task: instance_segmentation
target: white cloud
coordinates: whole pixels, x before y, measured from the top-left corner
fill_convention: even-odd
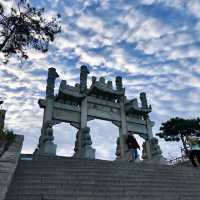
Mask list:
[[[86,30],[90,29],[94,31],[94,32],[103,33],[104,29],[104,25],[103,21],[99,18],[94,16],[85,15],[81,15],[77,20],[76,25],[77,23],[77,26],[83,29],[87,29]]]
[[[194,117],[200,112],[200,106],[198,100],[198,96],[200,85],[200,77],[199,38],[198,34],[199,30],[199,21],[189,20],[184,21],[184,17],[192,16],[199,17],[199,5],[198,1],[188,1],[187,8],[184,8],[184,1],[180,0],[143,0],[136,3],[121,1],[114,2],[105,0],[101,1],[71,1],[70,4],[60,0],[52,1],[46,0],[39,3],[48,10],[48,16],[53,13],[62,12],[62,32],[56,37],[55,42],[50,45],[49,53],[41,54],[35,51],[29,51],[30,59],[22,68],[16,66],[17,62],[13,58],[8,65],[0,64],[0,73],[1,79],[0,90],[1,96],[5,101],[5,106],[8,110],[6,120],[7,126],[14,129],[18,133],[25,133],[25,141],[23,152],[32,152],[37,144],[41,126],[43,112],[37,104],[37,100],[45,95],[47,69],[55,66],[60,76],[56,84],[56,90],[60,79],[68,80],[68,84],[73,85],[79,80],[79,65],[83,63],[90,65],[91,73],[89,77],[88,86],[92,75],[99,77],[103,76],[112,81],[116,75],[122,75],[128,97],[139,97],[139,92],[146,91],[153,108],[152,119],[156,121],[156,125],[153,131],[157,132],[161,122],[173,116]],[[98,158],[113,159],[116,145],[115,140],[118,135],[118,131],[115,127],[108,123],[94,121],[89,123]],[[55,136],[59,154],[72,155],[75,138],[76,130],[64,125],[55,126]],[[174,15],[166,14],[166,16],[154,17],[147,9],[145,14],[139,8],[145,6],[150,6],[156,10],[160,7],[167,10],[172,9],[183,17],[184,25],[178,26],[170,25],[169,21],[178,22]],[[168,153],[173,149],[173,155],[180,155],[178,147],[162,142],[164,154],[169,157]]]
[[[200,16],[200,11],[199,13],[200,9],[200,4],[199,0],[190,0],[189,2],[188,0],[187,6],[189,13],[199,18]]]

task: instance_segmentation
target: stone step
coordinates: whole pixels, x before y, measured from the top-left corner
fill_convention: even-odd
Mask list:
[[[191,193],[199,193],[200,195],[199,186],[189,185],[182,186],[177,187],[176,185],[171,185],[167,187],[163,185],[161,187],[158,183],[158,185],[151,186],[150,184],[148,185],[135,185],[133,190],[133,185],[128,185],[130,186],[124,185],[112,185],[108,186],[99,184],[87,185],[81,185],[73,184],[69,185],[60,184],[52,186],[53,185],[45,185],[45,186],[41,184],[41,185],[25,187],[12,187],[10,191],[12,193],[17,192],[21,194],[31,193],[36,194],[44,193],[45,194],[60,194],[64,193],[65,194],[82,193],[88,192],[88,193],[92,192],[96,194],[97,193],[106,192],[111,193],[109,192],[118,193],[133,193],[133,194],[142,192],[145,187],[145,192],[144,190],[143,194],[151,192],[157,192],[159,186],[159,192],[166,193],[177,193],[186,194],[190,192]]]
[[[199,198],[200,192],[196,191],[191,191],[193,190],[187,191],[176,191],[175,189],[171,191],[167,190],[168,189],[159,191],[157,188],[153,189],[147,189],[147,190],[143,188],[138,189],[135,192],[133,188],[129,189],[117,190],[113,189],[113,190],[108,188],[107,190],[106,188],[100,189],[91,188],[86,190],[71,190],[71,188],[68,188],[70,189],[65,191],[61,189],[59,190],[41,190],[41,189],[38,191],[34,190],[26,191],[25,192],[19,191],[16,193],[16,191],[10,191],[14,194],[8,195],[8,198],[13,196],[16,195],[22,195],[27,196],[35,194],[39,195],[50,196],[61,196],[59,195],[66,196],[75,196],[79,197],[88,196],[95,196],[93,197],[102,196],[111,196],[109,197],[118,196],[122,196],[120,195],[127,196],[138,196],[142,194],[147,196],[151,194],[155,194],[161,196],[175,195],[183,196],[188,195],[193,195]]]
[[[102,184],[106,186],[111,186],[109,185],[116,186],[120,185],[129,186],[133,186],[135,181],[136,183],[137,181],[137,185],[151,186],[160,185],[160,187],[168,185],[174,185],[178,184],[179,185],[175,187],[179,187],[191,185],[198,185],[199,182],[197,180],[193,180],[185,182],[184,182],[181,180],[176,180],[178,181],[172,180],[161,181],[157,180],[150,181],[149,179],[143,179],[143,181],[135,179],[136,180],[118,180],[114,181],[114,180],[103,179],[99,180],[101,179],[94,180],[96,179],[80,180],[81,179],[64,180],[59,180],[61,179],[54,180],[48,179],[50,180],[43,180],[37,179],[39,180],[21,181],[16,180],[14,187],[29,187],[29,185],[32,186],[41,185],[44,187],[48,187],[52,185],[64,185],[79,184],[81,181],[81,184],[88,185],[96,184],[97,185]]]
[[[35,194],[30,195],[29,194],[27,195],[16,195],[8,198],[5,200],[95,200],[93,199],[98,200],[194,200],[199,198],[197,197],[199,196],[190,194],[186,195],[179,195],[181,194],[173,195],[175,194],[171,195],[163,196],[162,194],[158,195],[149,194],[147,195],[133,195],[135,196],[129,195],[114,195],[110,196],[102,194],[100,195],[87,195],[80,197],[77,198],[77,196],[73,195],[33,195]]]
[[[80,164],[80,163],[84,164],[86,163],[92,165],[99,165],[110,166],[108,165],[117,166],[126,166],[128,163],[128,165],[143,166],[153,166],[163,168],[170,168],[168,167],[174,168],[174,166],[172,165],[155,164],[151,163],[140,162],[136,162],[120,161],[106,161],[100,160],[102,161],[94,160],[86,160],[72,159],[70,160],[61,160],[63,161],[57,160],[22,160],[21,159],[20,164],[27,165],[32,165],[32,163],[37,163],[38,165],[42,164],[42,165],[46,164],[46,165],[50,164],[53,165],[58,163],[61,164],[71,164],[69,165],[76,164]],[[181,169],[181,166],[177,166],[176,168],[180,167]],[[183,168],[187,168],[189,167],[185,167]]]
[[[88,164],[82,165],[81,166],[77,164],[75,165],[73,164],[69,165],[65,165],[57,163],[57,165],[49,165],[51,164],[45,165],[39,165],[36,163],[31,164],[33,165],[24,165],[20,164],[18,167],[18,170],[34,169],[37,170],[47,169],[58,170],[70,169],[91,170],[89,169],[94,170],[96,169],[101,170],[123,170],[134,171],[139,169],[141,171],[148,171],[150,172],[159,170],[160,172],[165,171],[163,172],[173,171],[180,172],[195,173],[195,172],[199,173],[199,168],[187,168],[189,167],[181,168],[171,168],[173,167],[164,168],[153,166],[148,166],[150,165],[145,166],[135,165],[131,165],[129,166],[128,164],[124,166],[123,165],[119,166],[104,166],[100,165],[92,166]]]
[[[69,200],[137,200],[195,200],[199,199],[200,193],[200,170],[198,169],[183,167],[176,168],[171,166],[148,164],[119,162],[87,160],[82,161],[78,159],[56,160],[52,160],[43,161],[39,160],[25,161],[20,161],[6,199],[7,200]]]
[[[47,164],[39,165],[36,163],[31,164],[33,165],[19,165],[19,170],[33,169],[34,170],[51,169],[53,170],[58,169],[56,170],[63,169],[77,169],[84,170],[97,169],[102,170],[100,169],[113,170],[126,170],[130,171],[130,170],[134,171],[138,169],[140,170],[149,171],[156,171],[158,170],[167,172],[168,171],[172,171],[176,170],[177,172],[181,172],[186,173],[184,172],[190,173],[194,173],[196,169],[187,167],[181,168],[177,168],[169,167],[165,168],[156,166],[148,166],[150,165],[145,166],[135,165],[131,165],[129,166],[128,164],[123,166],[123,165],[119,166],[111,165],[112,166],[94,165],[90,165],[87,163],[83,165],[80,166],[79,164],[69,164],[67,165],[58,163],[55,165]],[[199,171],[197,168],[196,171]]]
[[[38,182],[36,181],[44,182],[53,181],[51,182],[64,181],[101,181],[126,182],[132,182],[137,181],[138,183],[141,182],[149,181],[154,182],[159,182],[160,180],[160,183],[171,182],[175,181],[176,182],[180,181],[189,182],[199,182],[199,178],[197,177],[193,177],[189,178],[185,177],[169,177],[171,176],[166,177],[166,178],[162,176],[162,177],[147,176],[145,174],[140,176],[135,177],[125,176],[127,175],[121,176],[114,176],[110,175],[109,177],[105,175],[100,174],[96,175],[90,176],[86,174],[78,174],[73,176],[67,175],[69,176],[62,176],[50,175],[46,174],[42,176],[33,176],[35,175],[29,176],[25,176],[15,177],[15,182],[21,182],[25,181],[30,182]]]
[[[124,172],[120,172],[112,171],[114,172],[104,171],[95,171],[97,170],[89,171],[74,170],[64,171],[48,171],[50,170],[42,171],[35,171],[29,170],[31,171],[25,171],[20,173],[18,172],[16,173],[16,177],[26,177],[33,178],[46,177],[48,176],[52,178],[53,177],[58,177],[69,176],[69,177],[73,176],[78,177],[78,176],[82,176],[83,178],[88,176],[97,177],[100,175],[103,177],[111,178],[115,177],[128,178],[135,178],[140,177],[143,175],[145,175],[145,177],[152,178],[158,178],[160,179],[161,177],[167,179],[175,179],[178,177],[183,179],[187,179],[200,178],[200,173],[197,174],[197,173],[192,174],[171,172],[170,173],[164,172],[163,173],[156,171],[158,172],[144,172],[139,171],[126,173]]]
[[[50,171],[46,170],[45,172],[41,171],[25,171],[21,173],[16,173],[16,177],[23,176],[31,177],[32,176],[39,177],[43,177],[48,175],[51,176],[55,176],[59,177],[66,176],[88,176],[86,175],[93,176],[100,176],[98,175],[109,177],[119,177],[117,176],[126,177],[131,177],[129,178],[139,177],[142,175],[144,175],[151,178],[153,176],[154,178],[159,177],[168,178],[173,177],[192,178],[197,177],[195,178],[200,178],[200,174],[193,173],[187,174],[187,173],[163,172],[163,173],[156,171],[158,172],[143,172],[145,171],[140,172],[139,170],[135,172],[127,172],[119,171],[121,172],[113,171],[104,171],[88,170],[84,171],[78,170],[72,171],[74,170],[64,171]]]
[[[76,164],[80,164],[80,163],[84,164],[86,163],[92,165],[99,165],[110,166],[108,165],[117,166],[126,166],[128,163],[128,165],[145,166],[153,166],[163,168],[170,168],[168,167],[174,168],[174,166],[170,165],[156,164],[152,163],[138,162],[118,161],[112,161],[94,160],[86,160],[73,159],[69,160],[22,160],[21,159],[20,164],[27,165],[32,165],[32,163],[37,163],[37,165],[43,164],[42,165],[46,164],[46,165],[50,164],[53,165],[58,163],[61,164],[71,164],[69,165]],[[181,166],[177,166],[176,168],[180,167],[181,169]],[[189,167],[185,167],[183,168],[187,168]]]
[[[82,184],[81,180],[77,178],[77,182],[74,178],[74,182],[73,180],[66,180],[58,179],[54,180],[48,179],[49,180],[40,179],[36,180],[36,179],[28,181],[22,181],[16,180],[16,184],[22,185],[23,184],[34,184],[38,183],[38,184],[42,182],[43,184],[54,183],[68,184],[77,183],[78,181]],[[161,184],[166,186],[170,184],[177,185],[175,184],[186,185],[190,184],[192,185],[199,184],[199,182],[198,180],[176,179],[178,180],[172,179],[168,179],[168,180],[160,182],[160,184]],[[134,185],[135,182],[137,182],[137,184],[148,183],[150,182],[152,185],[159,184],[159,180],[159,179],[151,181],[151,179],[143,178],[139,179],[133,179],[129,181],[124,179],[119,182],[125,185]],[[111,180],[113,179],[108,179],[88,178],[88,179],[86,178],[84,182],[92,183],[92,181],[97,182],[104,182],[102,181],[108,182],[104,185],[115,184],[114,181],[116,181],[116,185],[118,180],[120,179]]]
[[[106,168],[125,169],[143,169],[147,170],[147,169],[151,170],[154,169],[167,170],[171,170],[175,169],[178,171],[192,171],[195,169],[192,167],[179,167],[165,166],[149,165],[145,165],[128,163],[119,165],[112,164],[114,165],[108,164],[110,165],[99,164],[95,164],[85,163],[81,165],[80,164],[80,163],[43,163],[44,164],[40,163],[34,162],[31,164],[20,164],[19,167],[24,168],[44,168],[44,166],[47,168],[60,168],[64,167],[83,168],[98,168],[102,169]]]

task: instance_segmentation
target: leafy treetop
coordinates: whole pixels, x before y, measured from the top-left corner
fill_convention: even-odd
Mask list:
[[[165,141],[179,141],[181,140],[182,142],[186,153],[188,152],[187,143],[187,136],[196,135],[194,136],[199,136],[200,132],[200,120],[199,118],[195,119],[186,119],[175,117],[177,118],[172,118],[166,122],[161,124],[160,130],[161,132],[157,134],[155,134],[161,138],[165,139]]]
[[[42,52],[48,52],[49,42],[54,41],[55,35],[61,31],[60,20],[59,22],[60,14],[50,20],[47,20],[44,15],[44,8],[39,9],[35,7],[33,7],[28,3],[24,0],[19,0],[18,4],[17,4],[16,8],[12,7],[9,13],[5,13],[4,9],[2,4],[0,4],[0,52],[3,53],[5,59],[5,63],[7,63],[12,55],[16,55],[22,59],[28,59],[27,50],[29,48],[33,48]]]

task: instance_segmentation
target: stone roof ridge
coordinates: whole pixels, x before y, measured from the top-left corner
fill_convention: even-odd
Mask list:
[[[100,92],[114,94],[118,96],[123,96],[125,93],[125,88],[122,87],[122,81],[121,84],[120,88],[116,83],[116,90],[113,86],[113,82],[109,80],[107,82],[104,77],[100,77],[98,81],[95,76],[92,76],[92,83],[90,87],[88,92],[93,94],[94,90],[98,90]],[[116,78],[117,80],[117,77]]]

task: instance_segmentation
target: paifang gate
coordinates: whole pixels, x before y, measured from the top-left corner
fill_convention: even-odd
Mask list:
[[[89,71],[87,66],[81,66],[80,71],[80,83],[78,83],[73,86],[68,85],[66,81],[62,80],[60,83],[58,94],[54,94],[55,81],[59,76],[55,68],[49,68],[48,73],[46,92],[46,98],[38,100],[40,107],[44,109],[43,123],[40,137],[38,147],[35,152],[40,155],[47,154],[56,155],[56,146],[53,141],[54,140],[53,131],[53,125],[63,122],[69,123],[74,127],[78,129],[76,137],[74,157],[89,158],[95,158],[95,151],[91,145],[92,143],[90,135],[90,129],[87,125],[87,122],[94,119],[100,119],[112,122],[114,124],[119,128],[119,133],[118,144],[116,154],[118,159],[125,159],[126,155],[126,148],[127,148],[125,140],[128,132],[138,134],[145,139],[145,146],[147,157],[151,159],[151,151],[150,142],[153,137],[152,132],[152,128],[154,124],[149,118],[149,113],[152,111],[151,106],[148,105],[145,92],[140,93],[141,106],[140,107],[136,98],[128,100],[125,94],[125,89],[122,82],[122,77],[118,76],[115,79],[115,88],[113,85],[112,81],[107,81],[101,76],[98,81],[96,77],[92,77],[92,82],[89,88],[87,86],[87,82]]]

